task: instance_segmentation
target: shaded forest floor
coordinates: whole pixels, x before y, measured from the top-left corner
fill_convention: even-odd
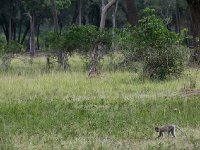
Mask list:
[[[200,149],[200,105],[199,101],[200,97],[200,70],[188,68],[180,79],[172,79],[160,82],[141,78],[138,73],[124,71],[108,72],[104,64],[102,74],[98,77],[89,79],[78,57],[74,57],[70,59],[70,71],[65,72],[56,70],[48,71],[45,69],[46,65],[43,58],[36,58],[32,64],[22,62],[17,59],[12,62],[11,67],[7,72],[0,71],[0,149],[42,149],[121,149]],[[154,130],[155,125],[174,124],[179,126],[183,131],[187,133],[187,138],[181,132],[177,131],[177,139],[166,137],[156,141],[157,134]]]

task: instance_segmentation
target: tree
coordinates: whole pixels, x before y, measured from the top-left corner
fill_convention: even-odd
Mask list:
[[[181,25],[180,20],[180,6],[179,2],[180,4],[179,0],[176,0],[176,33],[180,33],[180,23]]]
[[[193,39],[195,50],[194,54],[192,56],[191,61],[196,63],[200,63],[200,1],[198,0],[187,0],[187,1],[189,8],[191,16],[192,22],[192,31]]]
[[[55,0],[51,0],[51,6],[52,4],[51,8],[52,7],[53,18],[54,26],[54,30],[57,35],[59,34],[59,30],[58,21],[57,11],[56,7]]]
[[[35,21],[37,17],[38,17],[41,12],[40,10],[43,9],[40,7],[44,6],[44,1],[40,0],[36,1],[28,0],[23,0],[23,4],[25,8],[26,13],[24,13],[28,16],[30,23],[30,38],[29,42],[30,50],[29,48],[30,52],[30,56],[33,57],[35,54],[35,47],[36,49],[35,42]]]
[[[161,80],[165,79],[170,76],[174,76],[177,77],[181,74],[184,69],[184,63],[187,59],[187,51],[179,44],[181,43],[183,38],[175,33],[168,30],[164,22],[161,18],[157,17],[154,9],[150,9],[148,8],[144,10],[144,16],[141,20],[140,18],[138,26],[136,29],[133,33],[133,37],[134,37],[132,42],[133,46],[131,50],[133,54],[137,58],[141,57],[141,60],[140,60],[143,64],[143,75],[144,75],[151,78],[152,79],[157,79]]]
[[[29,43],[30,49],[30,55],[32,58],[35,54],[35,18],[32,16],[31,15],[29,12],[25,14],[29,17],[30,23],[30,39]]]
[[[111,0],[109,3],[102,8],[101,18],[100,25],[100,29],[103,29],[105,26],[105,22],[108,11],[117,1],[118,0]]]
[[[78,0],[78,11],[79,9],[78,13],[79,11],[78,17],[79,15],[79,25],[83,24],[82,23],[82,1],[80,0]]]
[[[135,5],[135,0],[125,0],[127,7],[128,19],[129,23],[133,26],[136,26],[138,23],[138,17],[136,3]]]
[[[16,37],[13,37],[17,34],[14,34],[15,29],[14,31],[13,27],[14,29],[14,18],[16,21],[17,16],[16,15],[19,11],[19,7],[20,1],[18,0],[12,1],[14,0],[1,0],[0,3],[0,23],[3,29],[5,36],[6,36],[7,44],[10,45],[11,40],[12,40]]]

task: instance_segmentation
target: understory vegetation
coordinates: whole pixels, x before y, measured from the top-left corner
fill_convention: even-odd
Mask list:
[[[137,27],[130,27],[99,30],[95,25],[86,25],[82,26],[76,25],[65,26],[61,35],[59,35],[52,31],[45,32],[41,35],[40,44],[42,48],[41,52],[46,56],[46,69],[51,70],[54,62],[57,62],[57,70],[68,70],[70,66],[68,60],[72,54],[78,54],[82,56],[82,60],[86,62],[84,67],[88,72],[88,77],[94,76],[100,73],[102,68],[101,63],[106,56],[110,58],[110,70],[116,71],[122,69],[129,71],[136,71],[140,68],[142,68],[141,76],[149,78],[153,80],[164,80],[168,78],[179,78],[184,70],[189,58],[192,54],[186,46],[184,46],[183,41],[186,37],[181,34],[177,34],[167,29],[167,27],[163,20],[158,16],[156,14],[154,9],[146,8],[143,13],[143,17],[140,19]],[[10,62],[16,55],[23,54],[24,52],[23,46],[13,41],[9,46],[4,42],[0,43],[2,63],[1,67],[5,72],[9,68]],[[119,61],[115,61],[115,53],[123,55],[122,56]],[[5,42],[5,38],[1,37],[0,40]],[[139,67],[134,65],[140,63]]]
[[[44,57],[35,58],[32,63],[26,63],[22,62],[18,59],[14,59],[11,63],[9,70],[0,73],[0,88],[1,92],[0,97],[0,149],[100,149],[196,149],[200,149],[199,136],[200,127],[199,108],[200,108],[199,97],[200,80],[199,71],[195,69],[187,69],[179,80],[173,79],[157,82],[150,80],[146,78],[142,79],[140,75],[134,72],[120,71],[114,72],[106,71],[109,63],[104,60],[103,64],[104,72],[96,78],[89,79],[85,71],[80,69],[84,64],[79,56],[75,55],[69,59],[69,64],[73,64],[69,72],[62,72],[55,69],[50,72],[46,72],[43,67],[46,65]],[[187,133],[187,137],[177,130],[177,138],[167,138],[167,134],[163,139],[156,140],[157,134],[154,130],[155,126],[163,125],[164,124],[177,124],[183,131]]]

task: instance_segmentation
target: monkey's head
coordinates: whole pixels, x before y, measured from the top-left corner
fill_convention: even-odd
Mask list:
[[[155,131],[158,132],[159,132],[159,127],[155,127]]]

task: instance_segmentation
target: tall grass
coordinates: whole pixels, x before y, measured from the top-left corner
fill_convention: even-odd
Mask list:
[[[72,65],[71,71],[65,72],[60,72],[55,70],[48,72],[45,71],[45,64],[43,59],[36,59],[32,65],[22,63],[17,60],[6,73],[1,71],[0,76],[0,149],[98,149],[194,149],[199,149],[200,127],[199,96],[194,96],[184,97],[182,92],[188,83],[188,77],[183,76],[181,79],[158,82],[153,82],[147,79],[141,80],[138,74],[127,72],[110,72],[104,71],[99,77],[88,79],[85,71],[81,69],[83,64],[79,63],[79,59],[75,57],[70,60]],[[157,135],[154,130],[155,126],[165,124],[175,124],[181,127],[185,131],[189,133],[187,138],[179,132],[176,139],[168,138],[164,138],[160,140],[155,140]],[[190,74],[195,75],[196,85],[197,90],[199,87],[199,74],[190,69]]]

